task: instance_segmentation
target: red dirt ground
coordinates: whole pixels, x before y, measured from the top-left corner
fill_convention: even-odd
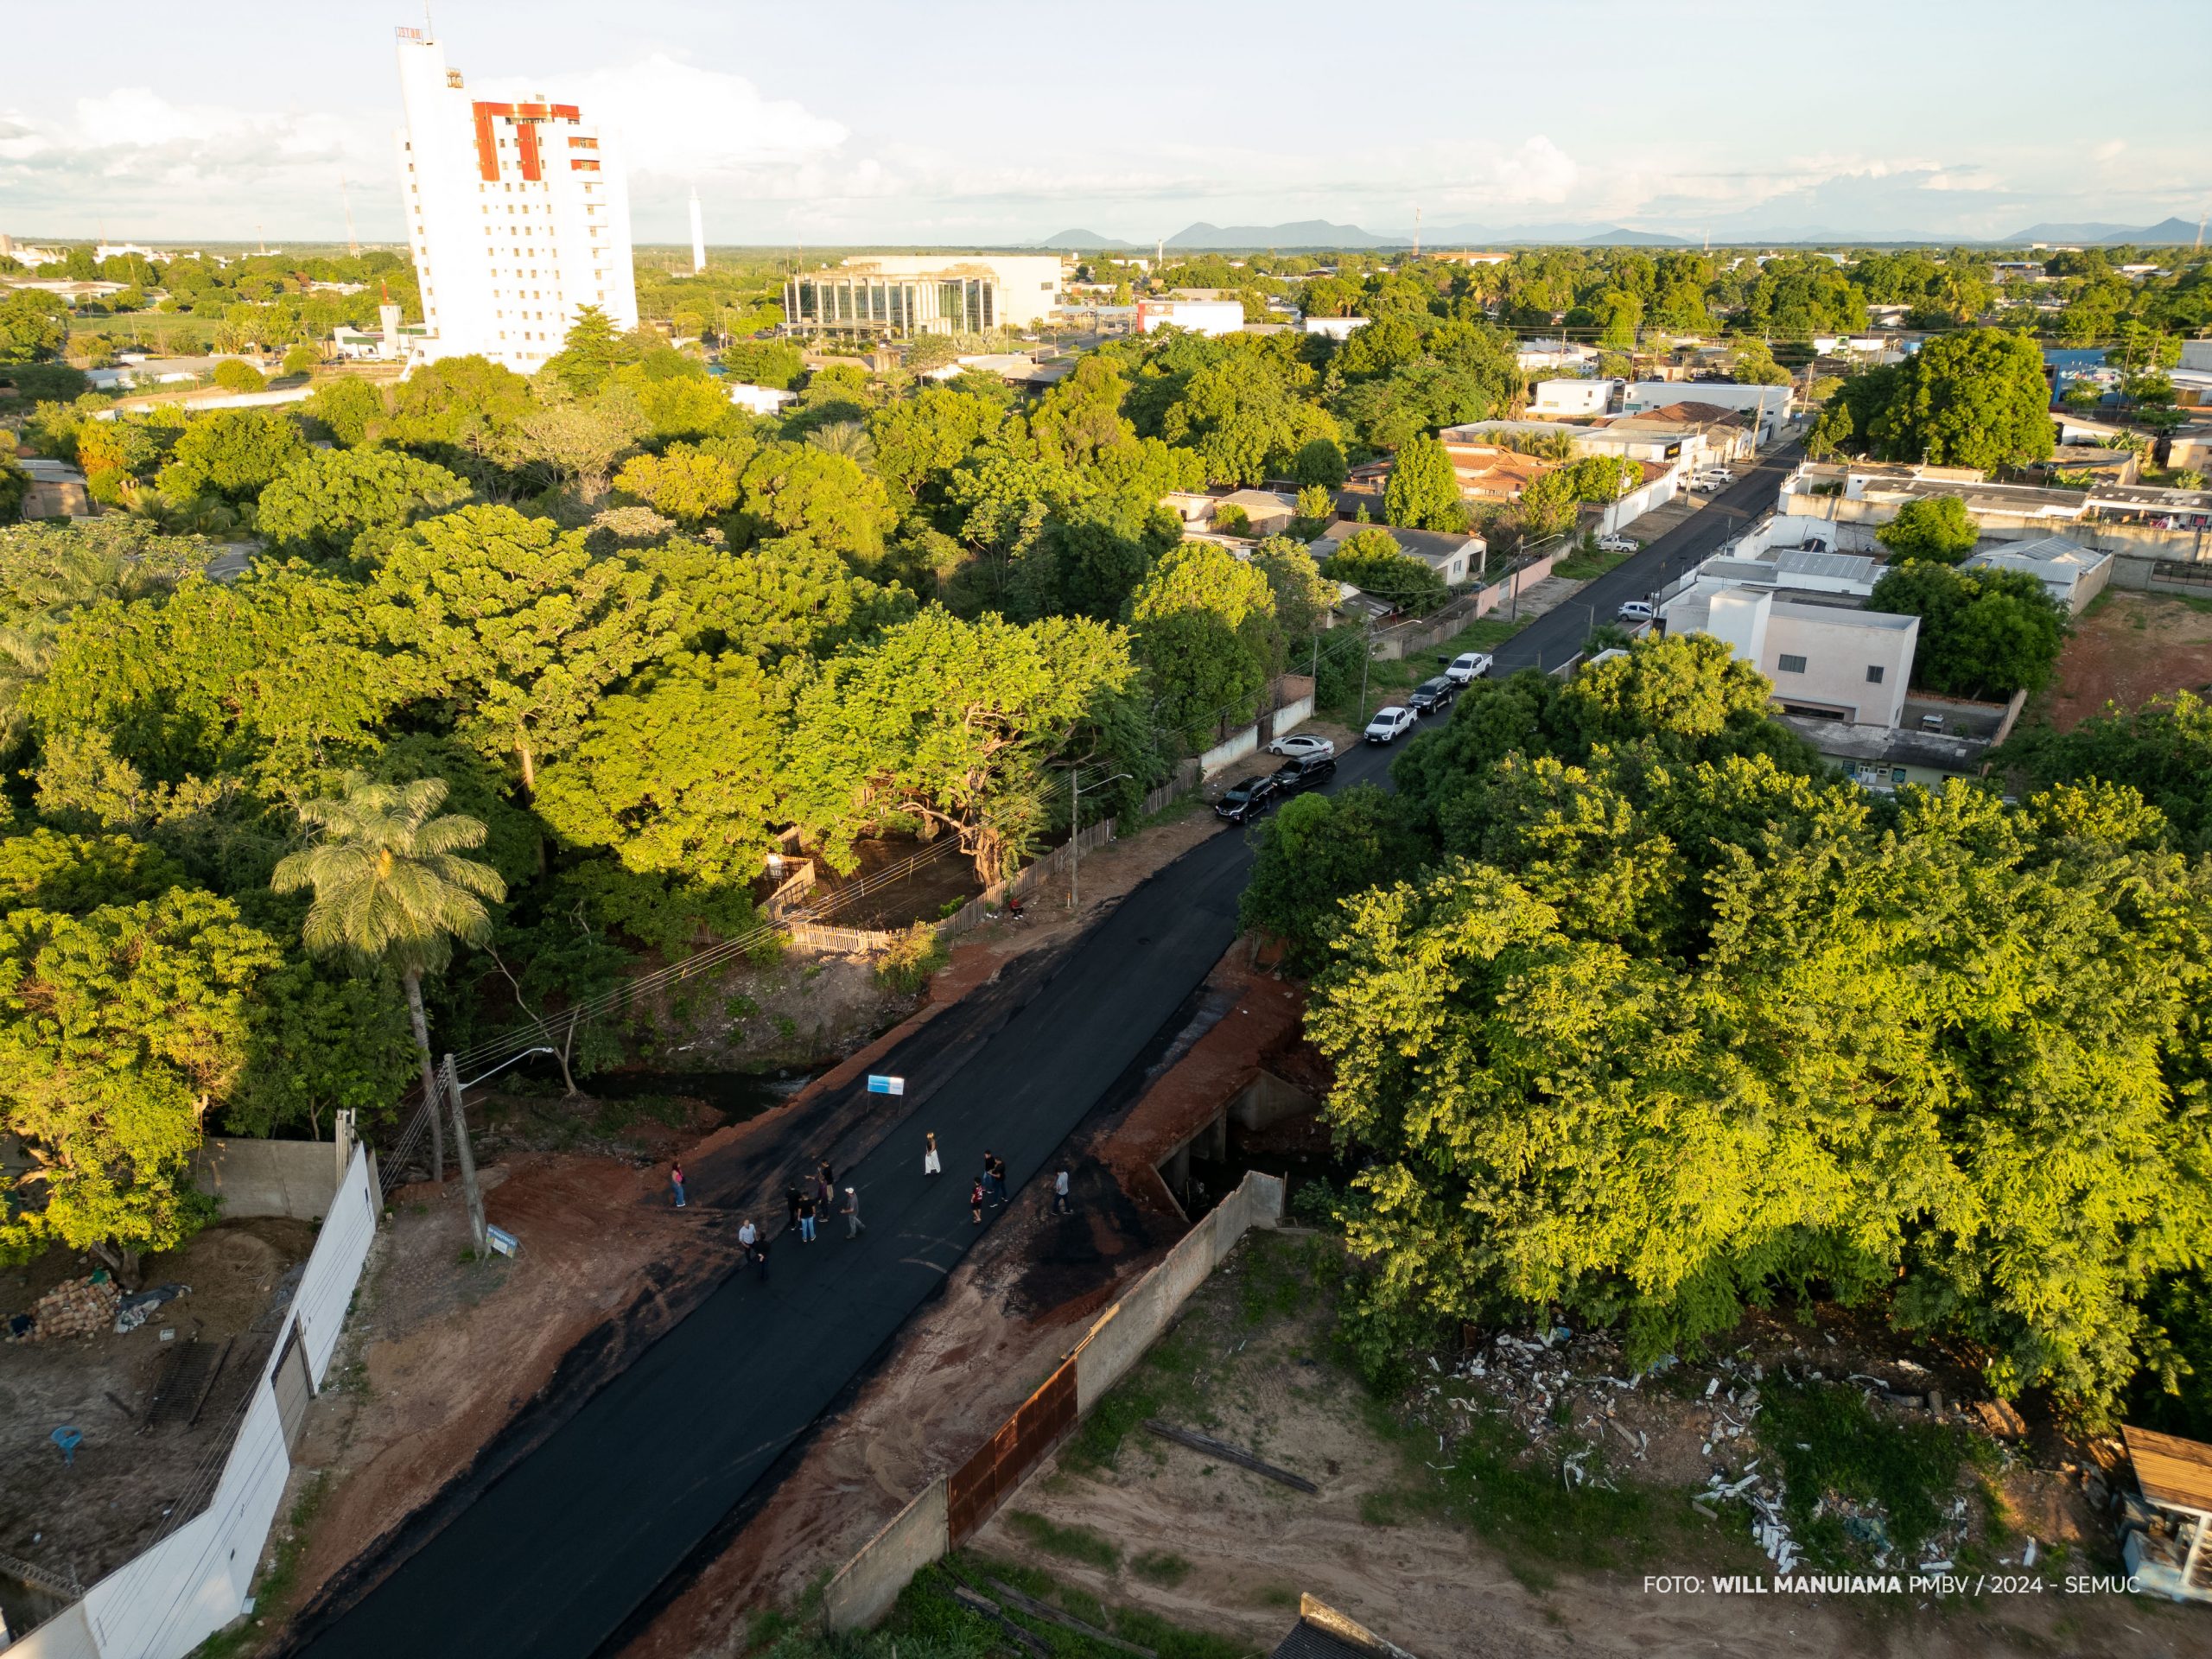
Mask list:
[[[2130,711],[2155,697],[2183,690],[2202,693],[2212,682],[2212,612],[2176,596],[2108,590],[2080,620],[2058,660],[2056,683],[2033,711],[2065,731],[2113,703]]]

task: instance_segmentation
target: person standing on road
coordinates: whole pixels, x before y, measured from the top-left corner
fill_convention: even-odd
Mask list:
[[[680,1209],[686,1207],[685,1179],[681,1162],[677,1161],[672,1166],[670,1179],[673,1194],[674,1207]]]
[[[936,1176],[942,1173],[941,1160],[934,1132],[925,1134],[925,1147],[923,1168],[925,1176]]]
[[[798,1223],[802,1242],[807,1243],[815,1243],[817,1208],[815,1200],[811,1197],[801,1196],[798,1207]]]
[[[1010,1192],[1007,1183],[1007,1170],[1006,1161],[994,1154],[988,1154],[993,1180],[999,1204],[1003,1206],[1010,1202]]]
[[[983,1153],[982,1185],[988,1198],[994,1204],[1003,1204],[1005,1200],[1003,1187],[999,1173],[999,1163],[994,1154],[987,1148]]]
[[[1054,1185],[1054,1206],[1056,1212],[1062,1214],[1072,1214],[1070,1200],[1071,1178],[1069,1170],[1064,1165],[1057,1171]]]
[[[743,1258],[749,1261],[758,1237],[758,1231],[749,1216],[743,1219],[737,1236]]]
[[[787,1185],[786,1198],[789,1221],[787,1229],[796,1229],[798,1223],[803,1194],[797,1185]]]
[[[982,1222],[985,1192],[983,1181],[979,1177],[973,1184],[969,1200],[974,1224],[979,1224]]]
[[[856,1237],[866,1230],[860,1216],[855,1189],[849,1185],[844,1190],[845,1198],[842,1211],[849,1222],[849,1239]]]
[[[753,1244],[752,1258],[759,1281],[765,1284],[768,1279],[769,1243],[765,1237],[758,1237]]]
[[[830,1162],[825,1159],[818,1166],[818,1178],[823,1185],[835,1192],[835,1174]]]
[[[829,1166],[825,1163],[823,1166],[823,1174],[818,1179],[815,1193],[817,1213],[825,1223],[831,1213],[836,1201],[836,1190],[828,1174]]]

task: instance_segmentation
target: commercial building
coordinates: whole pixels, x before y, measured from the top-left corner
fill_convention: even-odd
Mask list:
[[[397,136],[403,200],[428,332],[410,347],[415,361],[475,353],[528,374],[556,353],[583,308],[596,308],[622,332],[638,325],[626,183],[619,153],[578,106],[538,97],[519,104],[470,99],[460,72],[448,67],[442,46],[420,29],[399,28],[397,48],[406,127]]]
[[[1321,334],[1340,342],[1347,339],[1359,328],[1366,326],[1370,320],[1363,317],[1351,316],[1338,317],[1308,316],[1302,320],[1302,331],[1310,334]]]
[[[785,332],[798,334],[845,334],[885,336],[920,333],[979,334],[998,329],[1033,329],[1048,315],[1058,300],[1065,267],[1060,256],[938,255],[923,256],[860,256],[788,279],[785,290]]]

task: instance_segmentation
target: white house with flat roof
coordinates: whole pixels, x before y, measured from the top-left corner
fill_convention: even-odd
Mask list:
[[[1754,413],[1759,442],[1771,442],[1788,413],[1793,388],[1788,386],[1700,381],[1688,384],[1662,381],[1630,382],[1622,391],[1622,410],[1629,416],[1686,401]]]
[[[2054,535],[2030,541],[2001,543],[1972,554],[1965,562],[1968,568],[2009,570],[2034,575],[2056,603],[2070,615],[2079,615],[2107,584],[2116,562],[2114,554],[2087,548],[2066,537]]]
[[[1727,642],[1738,659],[1753,665],[1774,684],[1773,701],[1784,712],[1894,729],[1901,716],[1919,629],[1919,617],[1859,610],[1845,605],[1781,597],[1770,588],[1701,581],[1662,609],[1668,632],[1704,632]]]

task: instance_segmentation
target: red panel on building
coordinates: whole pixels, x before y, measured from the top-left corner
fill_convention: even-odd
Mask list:
[[[486,181],[497,181],[499,175],[496,139],[493,125],[493,117],[512,116],[512,105],[478,101],[473,104],[480,177]]]
[[[522,174],[525,180],[535,181],[542,179],[543,175],[537,125],[533,120],[518,119],[516,128]]]

